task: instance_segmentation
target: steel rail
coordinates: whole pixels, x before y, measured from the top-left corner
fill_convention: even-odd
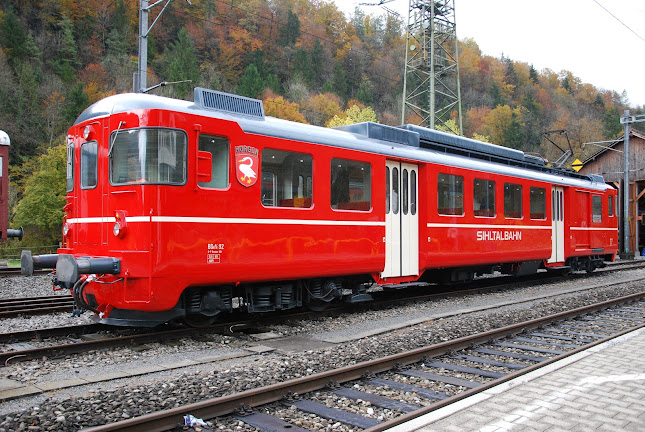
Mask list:
[[[323,311],[316,312],[308,311],[297,311],[289,313],[282,312],[265,316],[258,320],[252,318],[230,322],[225,322],[202,328],[184,328],[150,332],[104,339],[14,351],[0,352],[0,364],[7,365],[9,361],[18,362],[26,361],[43,357],[58,357],[67,354],[74,354],[107,347],[111,348],[143,344],[161,340],[179,339],[183,337],[197,336],[207,333],[222,333],[231,334],[238,331],[288,320],[292,320],[331,316],[346,312],[351,309],[352,305],[342,304],[333,306]],[[429,301],[448,297],[469,295],[477,293],[493,292],[508,289],[523,283],[531,283],[531,281],[518,282],[513,279],[510,284],[497,284],[468,289],[395,298],[391,298],[393,291],[373,294],[383,294],[385,298],[361,305],[373,308],[383,305],[403,304],[413,302]],[[0,342],[14,342],[25,341],[36,338],[42,339],[65,336],[65,331],[75,334],[88,334],[95,328],[80,326],[64,327],[0,334]],[[116,327],[105,326],[101,329],[108,329],[118,332],[120,328]],[[604,284],[603,287],[626,283],[622,281],[616,283]],[[496,278],[482,280],[494,282]],[[562,277],[554,277],[547,280],[558,279]]]
[[[5,318],[25,314],[31,315],[38,314],[42,314],[64,310],[73,306],[73,300],[71,296],[67,295],[56,295],[54,296],[48,296],[17,299],[0,299],[0,318]]]
[[[463,349],[495,339],[504,337],[542,326],[550,322],[568,319],[611,307],[618,304],[632,302],[645,297],[645,292],[631,295],[529,321],[511,325],[498,329],[392,355],[379,359],[371,360],[348,366],[251,390],[194,403],[172,409],[155,412],[110,424],[82,429],[87,432],[128,431],[128,432],[149,431],[165,431],[183,423],[183,415],[189,413],[197,417],[208,419],[233,413],[237,409],[242,406],[259,406],[278,401],[294,393],[301,394],[322,389],[330,383],[341,383],[356,380],[368,373],[380,373],[399,367],[415,363],[429,357],[435,357],[449,352]],[[556,358],[558,360],[575,352],[570,352]],[[425,412],[427,408],[416,412]],[[464,393],[473,394],[472,390]],[[510,376],[518,376],[519,372]],[[384,430],[379,428],[372,431]]]

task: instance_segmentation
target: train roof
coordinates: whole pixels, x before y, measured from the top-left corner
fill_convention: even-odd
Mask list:
[[[406,125],[395,127],[368,122],[334,128],[327,128],[293,122],[265,116],[262,107],[262,101],[201,88],[195,88],[195,102],[139,93],[129,93],[110,96],[91,105],[76,120],[75,125],[99,117],[136,110],[155,109],[174,111],[234,121],[247,133],[351,149],[393,157],[432,163],[444,164],[464,168],[526,178],[558,184],[604,190],[609,187],[600,175],[585,175],[546,166],[541,158],[514,149],[478,141],[414,125]]]

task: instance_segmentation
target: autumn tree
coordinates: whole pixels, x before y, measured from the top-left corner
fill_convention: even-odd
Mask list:
[[[482,129],[483,135],[489,136],[494,144],[515,148],[522,148],[524,141],[524,135],[522,129],[524,125],[522,122],[522,113],[520,108],[511,109],[508,105],[500,105],[487,114],[483,119],[483,124]]]
[[[311,97],[303,103],[303,107],[305,110],[305,115],[308,121],[312,124],[323,126],[334,117],[342,113],[341,105],[342,101],[339,97],[332,93],[321,93]]]
[[[326,125],[326,127],[335,127],[347,125],[364,122],[376,122],[377,118],[374,110],[370,107],[361,108],[356,104],[355,104],[345,110],[341,115],[335,115]]]
[[[300,108],[299,104],[285,100],[282,96],[270,97],[263,101],[264,105],[265,115],[302,123],[307,123],[306,119],[300,112]]]

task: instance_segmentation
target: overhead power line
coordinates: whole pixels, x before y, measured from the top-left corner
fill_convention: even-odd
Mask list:
[[[615,19],[626,28],[640,39],[645,42],[645,38],[641,36],[635,31],[630,27],[622,21],[604,6],[597,0],[592,0]]]

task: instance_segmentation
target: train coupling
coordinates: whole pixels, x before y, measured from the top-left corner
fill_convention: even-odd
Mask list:
[[[56,284],[63,288],[72,288],[79,279],[82,274],[119,274],[121,271],[121,260],[111,257],[100,258],[88,257],[75,257],[69,254],[58,254],[58,259],[56,265]]]
[[[18,229],[7,229],[7,238],[18,238],[19,241],[22,241],[24,234],[23,226]]]
[[[52,269],[56,268],[58,258],[59,254],[46,254],[33,256],[30,250],[23,250],[21,253],[21,273],[26,276],[33,276],[34,270],[47,269]]]

